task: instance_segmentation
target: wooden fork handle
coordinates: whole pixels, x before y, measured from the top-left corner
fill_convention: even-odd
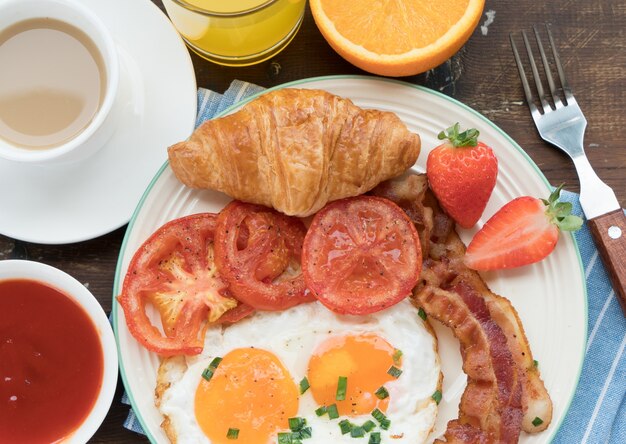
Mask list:
[[[610,278],[617,297],[621,305],[625,316],[626,316],[626,217],[622,209],[620,209],[595,218],[588,221],[591,233]]]

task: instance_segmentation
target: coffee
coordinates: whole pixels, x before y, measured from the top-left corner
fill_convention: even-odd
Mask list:
[[[11,144],[28,149],[47,149],[63,144],[77,136],[93,120],[104,98],[106,86],[106,73],[103,59],[95,44],[84,32],[69,24],[56,19],[44,18],[35,18],[16,23],[0,32],[0,113],[0,138]]]

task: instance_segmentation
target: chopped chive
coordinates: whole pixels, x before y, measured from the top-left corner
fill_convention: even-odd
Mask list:
[[[543,420],[541,418],[537,417],[535,417],[532,422],[533,426],[537,427],[538,426],[542,424],[543,424]]]
[[[336,394],[336,400],[345,400],[347,387],[347,377],[343,376],[339,376],[338,379],[338,384]]]
[[[381,386],[375,393],[375,395],[381,400],[386,398],[390,395],[389,394],[387,390],[384,386]]]
[[[306,424],[306,420],[307,419],[298,417],[288,418],[288,422],[290,430],[294,432],[301,430]]]
[[[322,406],[315,410],[316,415],[319,417],[324,415],[324,414],[328,413],[328,409],[326,406]]]
[[[281,432],[277,434],[278,444],[292,444],[292,434],[287,432]]]
[[[328,413],[329,419],[335,419],[339,417],[338,409],[337,408],[336,404],[333,404],[329,406],[322,406],[315,410],[316,416],[320,417],[324,415]]]
[[[368,444],[380,444],[381,442],[381,436],[380,432],[372,432],[370,435],[369,439]]]
[[[210,381],[213,376],[214,372],[214,370],[209,367],[208,367],[203,371],[202,376],[206,381]]]
[[[427,318],[426,312],[420,307],[418,310],[418,315],[421,319],[425,321]]]
[[[385,417],[385,415],[377,408],[371,412],[371,413],[374,418],[378,421],[380,422],[381,419]]]
[[[398,377],[402,374],[402,370],[394,366],[391,366],[387,372],[390,375],[395,378],[400,378]]]
[[[239,429],[235,428],[229,428],[227,432],[227,439],[238,439]]]
[[[340,420],[339,425],[342,434],[346,434],[350,432],[351,432],[353,426],[352,425],[348,420],[345,419],[341,421]]]
[[[365,436],[365,430],[360,426],[353,426],[351,430],[350,429],[350,434],[352,438],[356,438]]]
[[[376,408],[371,413],[374,418],[379,422],[380,426],[383,430],[388,430],[389,427],[391,422],[384,414],[384,413],[377,408]]]
[[[310,385],[308,380],[305,376],[300,382],[299,387],[300,385],[300,394],[304,394],[310,387]]]
[[[312,428],[310,427],[304,427],[292,434],[293,437],[299,439],[307,439],[312,437]]]
[[[329,419],[337,419],[339,416],[338,410],[336,404],[333,404],[327,407],[327,409]]]
[[[202,376],[205,380],[210,381],[213,376],[215,371],[222,360],[222,358],[220,357],[215,357],[211,362],[207,368],[203,371]]]
[[[403,353],[401,350],[397,349],[395,349],[395,350],[392,357],[395,365],[400,365],[401,363],[401,359],[403,355]]]
[[[209,368],[211,368],[216,369],[219,365],[221,363],[222,359],[221,357],[217,357],[212,360],[213,361],[209,364]]]
[[[310,427],[306,427],[296,432],[281,432],[277,434],[278,444],[302,444],[302,439],[309,439],[312,435],[312,431]]]
[[[375,428],[376,424],[372,421],[371,420],[367,420],[361,427],[368,433]]]
[[[533,360],[533,364],[535,368],[538,368],[539,364],[537,360]]]
[[[438,404],[439,404],[442,399],[442,395],[441,391],[437,390],[432,394],[431,398]]]

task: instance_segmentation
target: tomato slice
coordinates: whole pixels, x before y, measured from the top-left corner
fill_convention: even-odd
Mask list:
[[[307,230],[299,219],[287,216],[263,206],[233,201],[219,213],[215,239],[216,262],[223,278],[229,284],[229,289],[236,298],[256,309],[273,311],[285,309],[314,299],[306,289],[300,263],[303,239]]]
[[[389,200],[371,195],[333,201],[316,214],[307,233],[303,247],[302,267],[307,286],[324,305],[337,313],[358,315],[376,312],[395,304],[407,296],[418,281],[422,264],[422,255],[418,234],[413,224],[401,208]]]
[[[201,353],[208,322],[216,321],[233,309],[238,311],[224,319],[227,323],[247,315],[245,307],[238,307],[238,301],[229,295],[226,283],[220,278],[214,260],[213,245],[217,216],[210,213],[200,213],[176,219],[165,224],[152,234],[136,252],[130,263],[118,301],[123,308],[128,328],[135,338],[148,349],[164,356],[183,354],[191,355]],[[164,334],[150,322],[146,308],[151,303],[159,312]]]
[[[216,323],[227,324],[233,324],[247,317],[256,311],[254,308],[244,303],[238,301],[238,305],[234,308],[227,311],[221,316],[217,319]]]

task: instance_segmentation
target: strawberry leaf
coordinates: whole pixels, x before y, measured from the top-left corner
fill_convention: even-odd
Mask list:
[[[579,230],[582,226],[583,221],[580,217],[573,215],[569,215],[559,220],[557,224],[559,228],[563,231],[575,231]]]
[[[557,202],[560,196],[561,191],[564,186],[564,183],[562,183],[551,193],[548,199],[549,203],[551,204]]]
[[[569,202],[557,202],[554,206],[554,214],[557,218],[561,218],[571,214],[572,208],[572,204]]]
[[[540,199],[547,207],[546,214],[550,221],[552,223],[558,226],[563,231],[576,231],[581,228],[583,223],[582,219],[578,216],[571,214],[573,207],[570,202],[559,202],[560,193],[564,185],[565,184],[561,184],[551,193],[547,201],[544,199]]]
[[[444,131],[441,131],[438,135],[438,139],[441,140],[448,139],[452,146],[456,147],[460,147],[477,146],[478,142],[479,131],[473,128],[468,129],[460,133],[460,125],[458,122]]]

